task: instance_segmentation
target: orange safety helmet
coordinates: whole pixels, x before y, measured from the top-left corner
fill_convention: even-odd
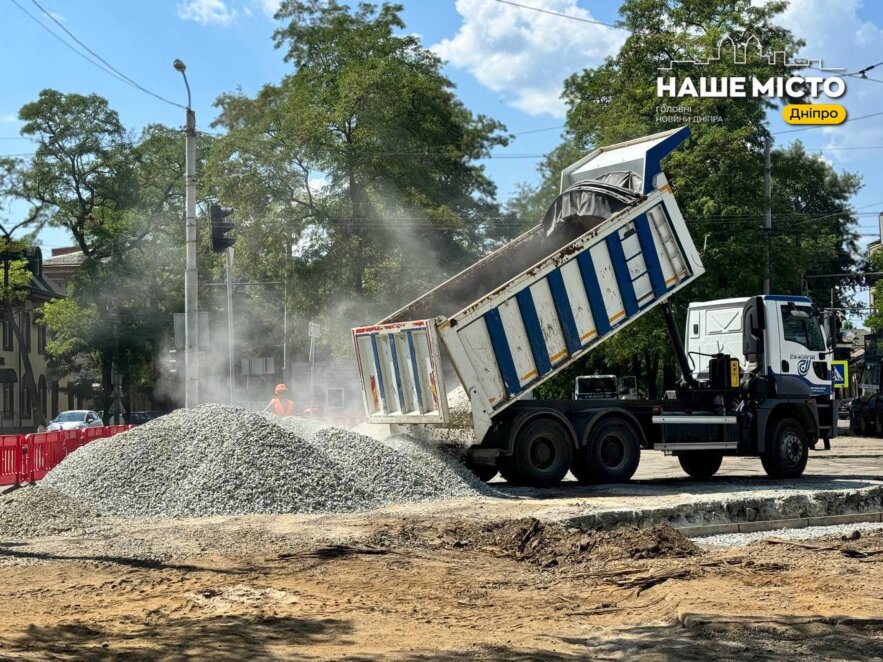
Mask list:
[[[275,393],[276,395],[280,395],[284,393],[287,393],[288,390],[286,385],[284,384],[278,384],[275,388]]]

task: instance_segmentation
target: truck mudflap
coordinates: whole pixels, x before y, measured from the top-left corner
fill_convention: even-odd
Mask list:
[[[357,364],[369,423],[388,424],[432,424],[445,425],[449,423],[447,398],[440,358],[440,348],[434,319],[385,324],[356,328],[352,331]]]

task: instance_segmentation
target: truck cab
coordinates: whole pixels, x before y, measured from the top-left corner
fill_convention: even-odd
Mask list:
[[[738,360],[741,373],[768,377],[781,394],[831,397],[832,391],[830,368],[831,348],[811,302],[807,297],[778,295],[759,296],[691,303],[688,312],[685,349],[696,380],[707,381],[709,360],[716,355],[725,354]]]

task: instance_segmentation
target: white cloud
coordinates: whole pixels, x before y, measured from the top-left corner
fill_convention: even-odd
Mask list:
[[[0,122],[7,123],[18,123],[19,121],[18,117],[14,114],[6,114],[0,117]]]
[[[257,0],[262,9],[268,16],[272,18],[278,10],[282,0]]]
[[[565,79],[572,74],[602,62],[605,57],[616,52],[627,37],[627,32],[604,26],[589,24],[486,0],[457,0],[456,9],[464,19],[457,34],[432,46],[432,50],[453,66],[469,71],[483,86],[502,95],[506,102],[531,115],[548,114],[557,117],[564,117],[566,107],[560,97]],[[575,0],[531,0],[531,6],[587,19],[593,18],[587,9],[578,7]]]
[[[883,30],[872,22],[863,20],[858,14],[863,4],[858,0],[843,0],[833,3],[823,0],[791,0],[789,6],[777,21],[807,43],[799,55],[806,57],[822,58],[826,67],[844,67],[847,73],[856,71],[880,61],[878,46],[883,40]],[[793,134],[812,147],[823,141],[828,154],[840,162],[865,158],[869,153],[862,150],[836,150],[845,147],[850,148],[883,144],[883,121],[879,118],[870,118],[850,126],[848,121],[844,125]],[[844,96],[832,101],[846,106],[848,117],[857,117],[883,110],[883,83],[846,77],[847,91]],[[883,80],[883,66],[868,73],[869,77]],[[809,71],[806,75],[832,75]]]
[[[180,19],[193,21],[206,25],[210,24],[229,25],[237,16],[237,11],[222,0],[186,0],[177,4],[177,14]]]

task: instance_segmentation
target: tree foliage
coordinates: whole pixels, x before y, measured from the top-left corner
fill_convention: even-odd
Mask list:
[[[765,59],[751,57],[742,65],[725,56],[707,65],[680,64],[669,74],[658,69],[673,60],[705,60],[723,40],[742,41],[743,35],[754,34],[765,49],[795,53],[803,43],[775,22],[785,5],[782,1],[759,4],[744,0],[626,0],[620,10],[623,25],[632,32],[618,53],[598,67],[587,69],[566,80],[564,97],[567,102],[567,141],[543,163],[544,182],[538,189],[523,191],[513,204],[524,207],[534,199],[551,200],[563,155],[670,129],[663,106],[689,106],[688,115],[708,120],[691,122],[691,138],[668,158],[665,167],[694,240],[700,248],[707,273],[674,302],[682,319],[686,300],[701,300],[756,294],[762,291],[764,246],[768,241],[772,257],[772,288],[775,293],[803,293],[806,276],[816,273],[848,273],[855,265],[856,239],[849,201],[860,185],[860,178],[848,173],[837,174],[823,159],[807,153],[800,144],[772,152],[772,233],[763,230],[763,144],[769,136],[765,114],[776,102],[762,97],[669,99],[657,97],[656,77],[740,76],[766,78],[794,74],[780,62],[771,66]],[[607,342],[603,348],[611,362],[621,364],[629,355],[640,358],[643,368],[642,382],[653,393],[658,366],[673,362],[670,342],[659,316],[650,314]],[[821,302],[828,302],[828,290],[819,294]],[[848,302],[838,292],[838,303]]]
[[[221,199],[237,208],[240,227],[237,249],[246,256],[244,271],[250,278],[281,279],[290,284],[291,307],[309,316],[324,316],[344,339],[348,325],[365,321],[407,300],[471,262],[482,248],[485,223],[499,217],[494,185],[474,161],[507,140],[498,121],[474,115],[454,95],[450,81],[441,74],[441,60],[421,45],[418,37],[397,32],[403,27],[400,5],[361,5],[354,9],[336,2],[283,2],[276,17],[288,23],[275,34],[276,44],[296,68],[278,84],[265,86],[254,99],[239,93],[222,95],[217,102],[222,112],[216,124],[226,130],[213,153],[209,169],[209,181]]]

